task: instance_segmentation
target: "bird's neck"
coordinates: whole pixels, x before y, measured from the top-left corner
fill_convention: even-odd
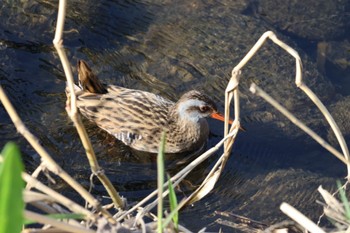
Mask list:
[[[167,143],[172,144],[173,148],[176,144],[180,148],[186,148],[187,150],[191,149],[188,147],[198,147],[199,144],[203,144],[206,140],[208,136],[209,132],[209,128],[206,119],[202,118],[197,120],[197,122],[183,118],[175,111],[169,111],[168,119],[167,134]]]

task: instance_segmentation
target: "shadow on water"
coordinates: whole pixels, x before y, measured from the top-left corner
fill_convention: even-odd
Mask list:
[[[224,92],[231,70],[255,42],[263,32],[275,29],[259,19],[241,14],[247,5],[247,1],[204,2],[200,1],[105,1],[69,1],[64,42],[75,74],[75,64],[78,59],[87,60],[98,77],[105,83],[154,92],[175,101],[183,93],[191,89],[199,89],[213,97],[222,111]],[[329,130],[306,98],[293,87],[294,61],[269,42],[244,71],[241,86],[242,124],[248,130],[239,134],[230,159],[214,190],[205,198],[193,206],[186,208],[180,215],[180,221],[194,232],[209,224],[209,230],[217,231],[221,226],[215,223],[214,211],[227,211],[270,223],[285,219],[278,210],[278,205],[283,201],[287,201],[314,219],[320,215],[320,207],[314,203],[319,197],[315,191],[320,183],[327,188],[334,188],[335,179],[345,177],[345,170],[341,164],[260,99],[251,95],[248,90],[251,81],[257,83],[282,102],[325,138],[332,139]],[[53,39],[57,4],[42,0],[25,2],[17,6],[6,0],[0,10],[0,81],[24,122],[56,160],[85,187],[89,187],[90,169],[78,136],[64,109],[66,98],[64,93],[65,81],[60,63],[51,43]],[[84,121],[100,163],[108,176],[125,197],[132,201],[140,200],[156,188],[156,155],[147,155],[133,151],[88,121]],[[305,70],[305,80],[336,114],[341,116],[346,136],[350,135],[350,127],[346,127],[346,99],[334,92],[333,84],[318,71],[312,59],[307,54],[300,52]],[[20,143],[28,170],[32,171],[40,162],[40,158],[17,133],[1,105],[0,110],[0,147],[10,140]],[[200,183],[221,153],[222,149],[193,172],[181,187],[179,198],[187,195]],[[167,159],[168,173],[175,173],[197,155],[181,157],[177,155]],[[207,148],[213,146],[222,138],[223,124],[209,119],[211,133]],[[97,181],[92,192],[100,197],[106,194],[103,188]],[[75,193],[69,193],[65,184],[59,183],[54,186],[76,199]],[[277,35],[293,47],[298,48],[289,36]],[[186,162],[178,166],[180,159]]]

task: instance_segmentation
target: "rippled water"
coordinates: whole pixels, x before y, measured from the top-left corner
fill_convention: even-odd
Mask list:
[[[102,1],[69,1],[64,42],[75,73],[75,65],[78,59],[85,59],[103,82],[157,93],[175,101],[183,93],[192,89],[200,89],[214,98],[222,111],[224,91],[232,69],[261,35],[266,30],[278,31],[271,23],[267,23],[253,13],[255,8],[244,1],[117,1],[106,0]],[[282,201],[287,201],[313,219],[317,219],[322,209],[314,201],[321,198],[315,191],[320,184],[334,190],[336,180],[346,176],[345,167],[327,152],[260,99],[251,95],[247,89],[253,80],[305,121],[323,137],[334,143],[334,138],[311,103],[294,85],[294,60],[269,41],[243,71],[242,82],[242,122],[247,131],[240,133],[229,161],[215,189],[201,201],[183,211],[180,216],[180,221],[193,232],[207,225],[213,232],[224,226],[214,222],[220,217],[214,215],[214,211],[228,211],[270,224],[285,219],[277,208]],[[0,8],[0,81],[27,127],[36,135],[54,158],[71,174],[88,188],[90,170],[77,134],[65,112],[65,81],[60,62],[52,45],[56,16],[57,2],[35,0],[26,2],[6,1]],[[117,189],[131,201],[140,200],[156,187],[156,173],[155,156],[136,153],[89,122],[84,121],[101,164]],[[348,140],[350,131],[348,108],[349,83],[331,75],[337,72],[327,62],[326,73],[317,67],[315,41],[299,38],[281,31],[277,35],[297,50],[303,59],[305,81],[330,108]],[[39,159],[35,151],[18,135],[6,113],[0,106],[0,147],[10,140],[19,142],[29,171],[39,164]],[[179,195],[189,194],[189,190],[203,178],[214,161],[215,156],[191,174]],[[223,124],[209,119],[212,133],[207,146],[215,145],[222,137]],[[172,157],[167,164],[171,173],[179,169]],[[104,195],[104,189],[97,184],[93,194]],[[65,184],[58,184],[57,188],[64,188]]]

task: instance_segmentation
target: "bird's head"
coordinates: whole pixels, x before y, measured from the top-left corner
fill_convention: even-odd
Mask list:
[[[179,99],[175,106],[178,115],[181,120],[196,122],[198,122],[201,118],[210,117],[223,121],[224,121],[224,117],[219,113],[218,113],[216,105],[211,98],[204,94],[198,91],[193,90],[186,93]]]

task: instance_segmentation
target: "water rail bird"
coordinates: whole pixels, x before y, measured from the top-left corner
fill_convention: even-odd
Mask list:
[[[205,144],[209,134],[209,128],[206,117],[212,117],[223,121],[224,117],[217,111],[216,105],[207,95],[195,90],[190,91],[182,95],[176,103],[160,96],[149,92],[131,89],[113,85],[103,85],[84,61],[80,60],[78,63],[78,74],[80,86],[75,86],[78,109],[85,117],[94,122],[101,128],[106,131],[125,144],[136,150],[157,153],[160,143],[162,131],[166,131],[166,138],[165,153],[177,153],[197,150]],[[69,100],[69,91],[67,87],[66,91]]]

